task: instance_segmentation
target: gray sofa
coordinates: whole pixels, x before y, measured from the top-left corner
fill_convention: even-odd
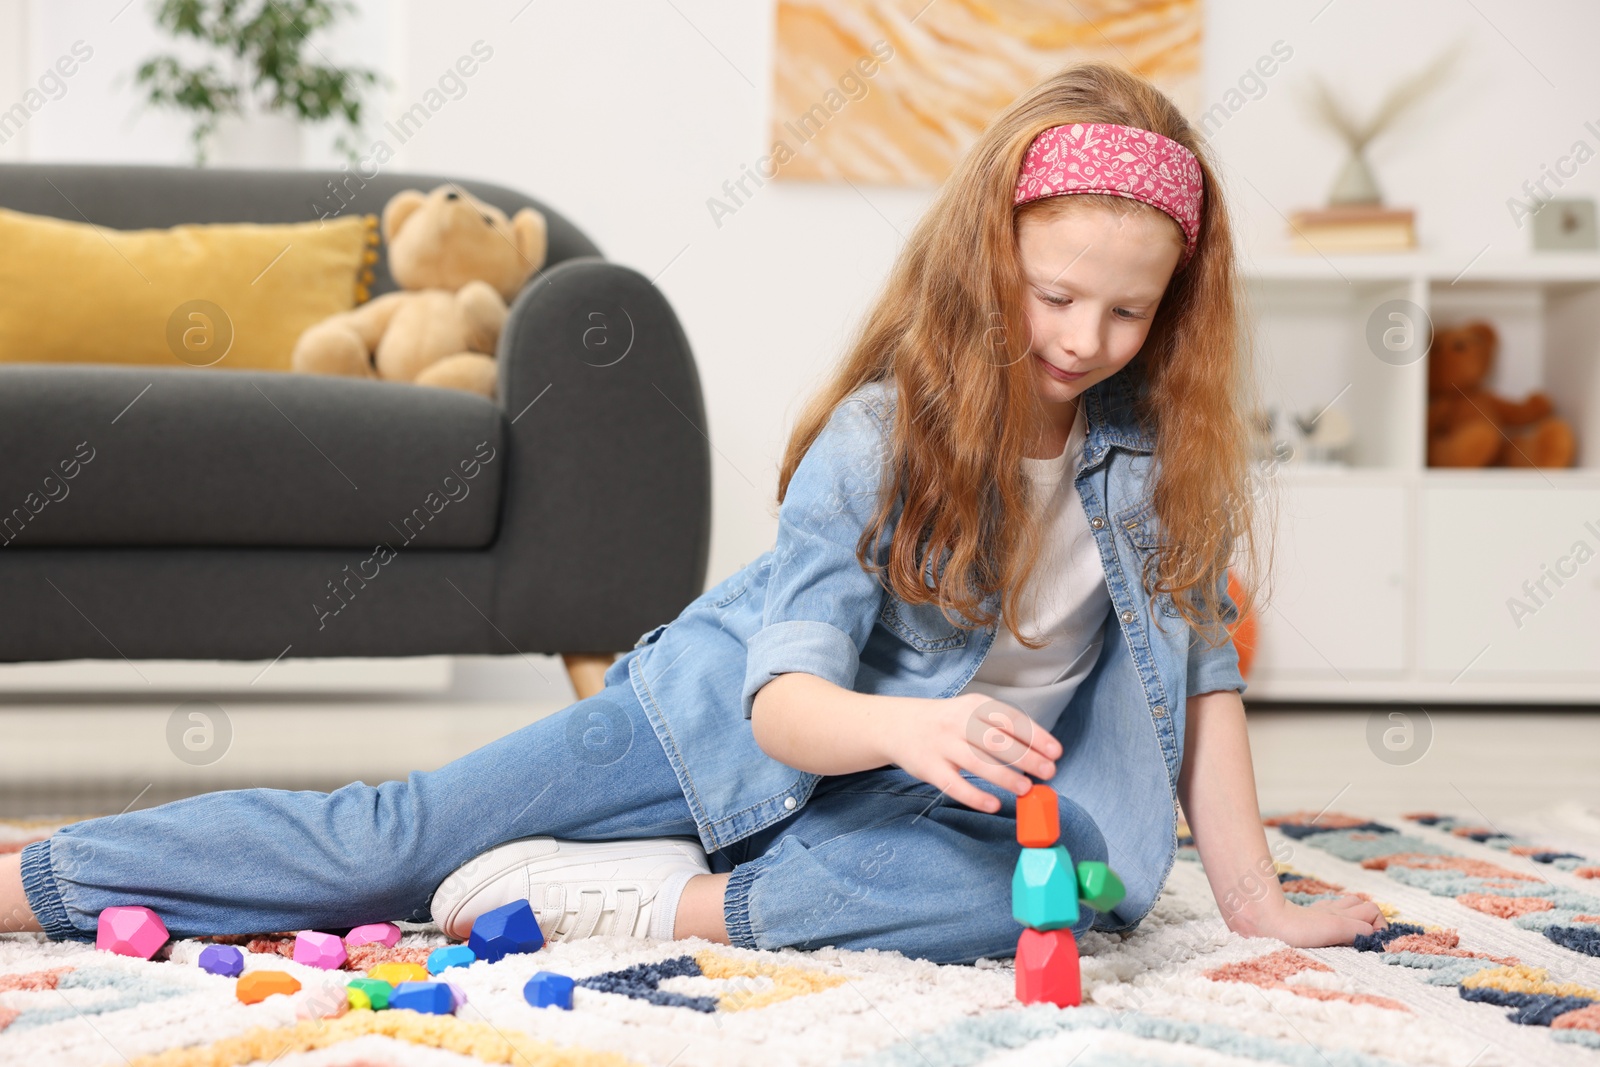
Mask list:
[[[249,659],[490,653],[562,653],[591,671],[578,691],[593,690],[596,670],[702,592],[710,540],[710,455],[696,365],[672,308],[646,277],[602,258],[594,243],[551,207],[504,187],[462,179],[459,186],[510,213],[531,204],[549,220],[549,261],[516,298],[498,348],[498,399],[403,384],[215,368],[32,364],[13,351],[0,364],[0,662],[104,658]],[[396,190],[432,188],[448,178],[408,173],[359,179],[346,173],[0,164],[0,206],[123,230],[186,222],[293,222],[339,213],[377,213]],[[380,259],[373,295],[394,288]]]

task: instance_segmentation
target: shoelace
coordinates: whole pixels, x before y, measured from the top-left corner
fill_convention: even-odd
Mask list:
[[[557,933],[562,941],[592,937],[599,933],[633,935],[642,905],[642,890],[636,886],[623,886],[616,889],[616,903],[611,912],[612,921],[604,931],[598,930],[605,914],[606,890],[599,888],[586,887],[578,890],[579,902],[575,918],[569,930]]]

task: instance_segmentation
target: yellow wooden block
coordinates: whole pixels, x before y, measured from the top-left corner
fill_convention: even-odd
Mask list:
[[[366,972],[369,977],[387,982],[392,986],[397,987],[404,982],[412,981],[427,982],[433,978],[422,964],[389,961],[374,965]]]

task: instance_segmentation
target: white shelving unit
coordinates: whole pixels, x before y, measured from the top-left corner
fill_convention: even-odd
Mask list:
[[[1265,700],[1600,704],[1600,254],[1543,253],[1455,262],[1422,253],[1360,256],[1275,256],[1246,261],[1246,280],[1266,403],[1310,414],[1336,401],[1356,427],[1349,467],[1281,465],[1274,473],[1280,509],[1271,601],[1261,614],[1247,697]],[[1542,388],[1577,431],[1580,451],[1572,469],[1441,470],[1425,467],[1427,359],[1379,358],[1368,340],[1369,321],[1391,300],[1410,301],[1440,329],[1481,317],[1495,324],[1501,345],[1488,387],[1515,399]]]

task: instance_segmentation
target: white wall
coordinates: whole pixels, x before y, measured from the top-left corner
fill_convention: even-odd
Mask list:
[[[1281,240],[1285,214],[1322,203],[1344,158],[1335,139],[1307,120],[1297,96],[1313,73],[1323,79],[1364,118],[1392,85],[1420,69],[1448,45],[1462,39],[1467,45],[1453,78],[1387,135],[1377,139],[1368,155],[1387,203],[1417,208],[1420,243],[1467,263],[1487,245],[1494,254],[1528,249],[1530,228],[1516,227],[1505,202],[1570,151],[1578,138],[1600,151],[1600,137],[1583,126],[1592,119],[1600,130],[1600,71],[1586,51],[1600,26],[1600,7],[1582,0],[1549,0],[1531,5],[1502,0],[1424,0],[1400,5],[1368,0],[1210,0],[1206,53],[1208,93],[1218,101],[1258,57],[1281,38],[1294,54],[1267,82],[1267,93],[1242,107],[1211,139],[1225,168],[1225,182],[1247,248]],[[1553,194],[1594,196],[1600,188],[1600,163],[1590,162]]]
[[[612,258],[653,276],[676,308],[699,361],[713,443],[715,520],[709,580],[712,584],[770,547],[776,526],[771,500],[783,441],[804,394],[825,375],[874,293],[931,190],[770,183],[718,228],[705,201],[766,150],[773,32],[772,4],[747,0],[459,0],[446,4],[367,0],[359,21],[322,47],[334,58],[385,68],[396,84],[378,103],[383,118],[408,106],[478,39],[494,54],[390,165],[485,178],[525,189],[572,217]],[[1462,68],[1445,91],[1374,147],[1370,158],[1389,202],[1418,207],[1421,241],[1467,263],[1486,245],[1502,253],[1526,247],[1527,231],[1514,227],[1505,202],[1581,138],[1600,149],[1585,120],[1600,122],[1600,69],[1579,51],[1600,36],[1600,7],[1574,0],[1529,6],[1502,0],[1420,0],[1404,5],[1375,0],[1208,0],[1205,50],[1207,101],[1222,101],[1244,72],[1282,40],[1293,54],[1215,133],[1212,142],[1244,245],[1254,250],[1281,243],[1286,213],[1321,202],[1342,160],[1335,140],[1305,122],[1292,84],[1316,72],[1365,110],[1391,85],[1459,36],[1470,42]],[[136,105],[130,73],[159,44],[144,0],[86,0],[71,4],[0,0],[0,107],[7,106],[77,39],[91,43],[95,55],[29,123],[24,137],[0,148],[0,158],[184,162],[184,124]],[[1600,163],[1589,163],[1561,191],[1593,196],[1600,190]],[[323,137],[307,144],[308,165],[332,160]]]
[[[0,147],[0,158],[94,162],[191,163],[187,123],[172,113],[151,109],[141,104],[133,73],[144,60],[164,52],[194,53],[176,45],[154,25],[152,0],[81,0],[63,5],[29,0],[0,0],[0,107],[10,107],[27,88],[34,87],[61,57],[73,54],[74,45],[91,54],[64,80],[64,91],[52,92],[24,128],[21,153],[13,142]],[[386,71],[397,51],[392,36],[393,15],[387,3],[368,3],[351,22],[314,44],[339,62]],[[306,137],[303,164],[321,165],[335,162],[331,134],[313,132]],[[380,111],[387,94],[379,94]]]

